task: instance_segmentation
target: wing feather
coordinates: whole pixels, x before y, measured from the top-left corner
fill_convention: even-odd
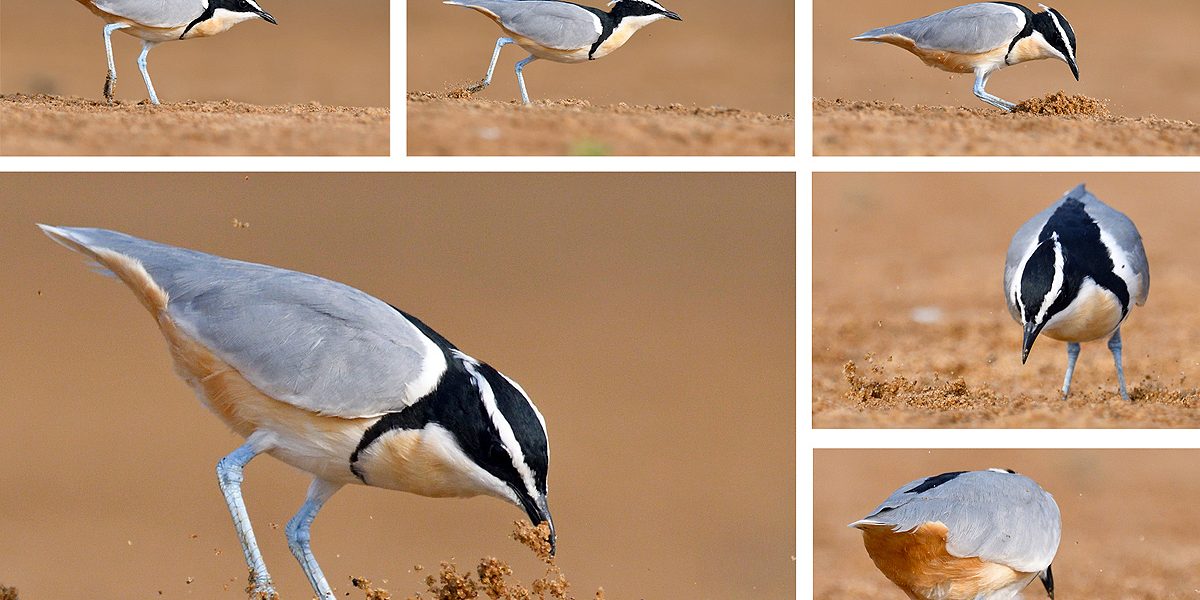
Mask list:
[[[140,239],[113,231],[76,228],[47,228],[52,237],[61,235],[90,250],[107,249],[139,261],[154,282],[168,294],[167,314],[177,326],[241,373],[251,383],[274,398],[320,414],[349,418],[378,416],[411,405],[433,389],[447,365],[441,349],[395,308],[357,289],[316,276],[259,264],[238,261]]]
[[[602,32],[602,27],[598,16],[583,7],[571,3],[541,0],[451,0],[444,3],[472,8],[492,15],[506,29],[549,48],[561,50],[573,50],[590,47]]]

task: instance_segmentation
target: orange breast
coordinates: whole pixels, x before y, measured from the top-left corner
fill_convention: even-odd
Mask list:
[[[975,558],[963,558],[952,556],[946,549],[947,527],[939,522],[928,522],[910,532],[894,532],[887,526],[868,526],[863,529],[864,543],[869,555],[883,574],[912,598],[922,600],[972,600],[981,594],[989,593],[1012,585],[1029,576],[1005,566]]]

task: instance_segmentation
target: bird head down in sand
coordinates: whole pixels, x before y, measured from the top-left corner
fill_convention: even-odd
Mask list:
[[[1013,319],[1023,327],[1021,359],[1024,365],[1037,338],[1041,335],[1067,342],[1068,363],[1062,390],[1063,399],[1068,397],[1081,343],[1106,338],[1115,363],[1120,396],[1128,400],[1121,356],[1122,346],[1120,327],[1135,304],[1143,305],[1148,297],[1150,282],[1148,262],[1140,233],[1128,217],[1103,203],[1081,184],[1020,227],[1012,239],[1006,258],[1004,284],[1007,304]]]
[[[897,489],[868,516],[849,525],[862,531],[867,552],[882,573],[914,600],[1009,600],[1019,598],[1022,590],[1037,577],[1052,600],[1055,594],[1051,566],[1061,540],[1061,516],[1053,497],[1031,479],[1006,468],[967,472],[952,472],[914,480]]]
[[[41,226],[53,240],[83,255],[127,285],[152,316],[166,340],[178,374],[192,387],[200,401],[246,441],[217,464],[217,476],[251,572],[251,598],[272,599],[278,597],[256,542],[242,495],[243,468],[263,452],[313,476],[305,502],[285,527],[286,538],[319,600],[335,599],[310,547],[310,525],[325,502],[345,484],[358,484],[434,497],[494,496],[521,508],[534,524],[547,523],[552,553],[556,541],[547,501],[548,443],[544,419],[520,385],[492,367],[470,356],[415,317],[357,289],[324,278],[270,266],[233,260],[100,229]]]
[[[992,73],[1006,67],[1029,61],[1050,58],[1061,60],[1068,65],[1076,80],[1080,78],[1076,55],[1077,50],[1075,33],[1067,19],[1055,9],[1041,5],[1043,12],[1036,13],[1022,5],[1010,2],[983,2],[961,6],[918,19],[871,30],[853,38],[857,41],[881,42],[896,45],[916,55],[928,65],[954,73],[971,73],[975,75],[974,93],[979,99],[1006,111],[1012,111],[1016,105],[986,92],[985,87]]]
[[[112,104],[117,77],[111,44],[111,33],[121,31],[142,40],[142,50],[137,62],[152,104],[160,104],[147,68],[147,55],[151,48],[162,42],[212,36],[224,32],[243,21],[260,19],[276,25],[276,19],[253,0],[76,0],[108,23],[103,29],[103,39],[107,56],[108,70],[104,90],[105,99]]]
[[[460,6],[473,9],[495,21],[505,35],[497,40],[485,78],[467,90],[474,93],[490,85],[501,49],[508,44],[516,44],[531,54],[516,64],[515,71],[523,102],[530,103],[523,76],[523,67],[538,59],[567,63],[577,63],[602,58],[624,45],[633,34],[644,26],[661,19],[682,20],[680,16],[653,0],[612,0],[610,12],[561,0],[445,0],[444,4]]]

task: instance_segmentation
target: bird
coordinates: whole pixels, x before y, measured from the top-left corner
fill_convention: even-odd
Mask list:
[[[1067,343],[1068,362],[1062,392],[1064,400],[1068,397],[1081,342],[1106,338],[1115,363],[1120,396],[1129,401],[1122,363],[1122,344],[1120,328],[1134,304],[1144,305],[1148,297],[1150,284],[1149,266],[1141,236],[1133,222],[1125,215],[1103,203],[1080,184],[1063,197],[1022,225],[1013,237],[1007,253],[1004,276],[1004,286],[1008,308],[1014,320],[1024,327],[1021,360],[1024,365],[1035,341],[1041,334]]]
[[[542,59],[565,63],[575,63],[602,58],[624,45],[633,34],[644,26],[661,19],[683,20],[680,16],[653,0],[612,0],[610,12],[561,0],[445,0],[444,4],[474,9],[495,21],[505,34],[497,40],[486,75],[482,81],[467,88],[472,93],[480,91],[490,85],[501,50],[506,44],[517,44],[531,55],[515,64],[515,71],[523,102],[530,105],[523,74],[524,67],[535,60]]]
[[[865,548],[879,570],[913,600],[1006,600],[1016,598],[1035,577],[1040,579],[1051,600],[1054,596],[1052,564],[1061,539],[1061,516],[1053,497],[1031,479],[1007,468],[987,470],[950,472],[915,480],[897,489],[868,516],[849,525],[862,531]]]
[[[271,266],[234,260],[101,229],[38,225],[52,240],[91,259],[100,270],[124,282],[153,317],[168,345],[176,370],[206,406],[246,442],[217,463],[218,482],[229,509],[251,573],[251,598],[277,599],[274,585],[261,556],[242,496],[243,467],[264,452],[313,476],[304,504],[284,528],[288,544],[320,600],[335,598],[312,552],[309,527],[326,501],[345,484],[358,484],[434,497],[493,496],[522,508],[534,524],[547,524],[552,555],[557,544],[547,498],[549,447],[545,419],[518,383],[463,351],[415,317],[357,289],[321,277]]]
[[[900,24],[873,29],[853,38],[857,41],[889,43],[908,50],[930,66],[954,73],[973,73],[975,77],[973,92],[978,98],[1005,111],[1013,111],[1017,105],[986,92],[985,87],[992,73],[1006,67],[1033,60],[1055,58],[1066,63],[1078,82],[1079,72],[1076,60],[1077,49],[1075,33],[1066,18],[1057,10],[1040,4],[1043,12],[1036,13],[1022,5],[1010,2],[982,2],[961,6]]]
[[[257,18],[277,25],[276,18],[260,7],[255,0],[76,0],[107,23],[103,29],[103,35],[108,67],[104,90],[106,101],[112,105],[117,77],[111,43],[111,35],[115,30],[142,39],[142,49],[137,62],[152,103],[156,105],[160,103],[147,69],[147,55],[152,48],[162,42],[212,36],[226,31],[238,23]]]

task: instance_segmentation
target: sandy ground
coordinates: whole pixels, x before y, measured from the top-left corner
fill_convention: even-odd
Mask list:
[[[461,155],[794,155],[795,119],[789,115],[777,116],[731,109],[687,107],[679,104],[668,106],[593,105],[584,100],[540,101],[532,108],[517,103],[488,100],[450,98],[442,94],[410,93],[408,107],[408,140],[409,154]]]
[[[389,109],[324,106],[317,104],[264,106],[226,101],[192,101],[155,106],[145,102],[108,105],[101,100],[43,95],[30,96],[20,94],[0,96],[0,119],[4,132],[0,137],[0,155],[386,155],[389,151]]]
[[[603,586],[609,599],[668,598],[790,599],[795,597],[795,175],[541,175],[534,186],[526,175],[241,175],[59,175],[0,175],[4,195],[0,236],[6,267],[0,274],[5,343],[0,350],[0,541],[1,583],[19,588],[24,600],[68,598],[191,598],[240,600],[247,571],[212,470],[217,460],[241,443],[174,376],[160,333],[124,286],[89,272],[83,260],[42,236],[33,222],[104,226],[219,254],[317,273],[359,287],[417,315],[465,350],[514,377],[533,397],[548,422],[553,453],[549,493],[558,531],[558,562],[581,599]],[[538,560],[508,537],[521,510],[493,499],[438,500],[352,485],[336,495],[314,524],[314,549],[339,598],[362,598],[348,577],[366,577],[398,598],[425,588],[424,577],[452,557],[464,568],[489,555],[507,560],[525,584],[544,571]],[[244,495],[282,598],[305,599],[312,595],[285,542],[282,528],[302,501],[308,478],[272,458],[248,466]],[[127,191],[93,203],[98,189]]]
[[[991,108],[892,104],[878,101],[833,101],[821,99],[814,102],[814,153],[825,155],[1030,155],[1200,155],[1200,123],[1151,117],[1007,114]]]
[[[951,471],[1007,467],[1034,479],[1055,498],[1063,518],[1063,536],[1053,566],[1057,599],[1184,600],[1195,598],[1200,585],[1200,551],[1191,528],[1181,524],[1196,522],[1194,498],[1200,495],[1200,478],[1179,476],[1194,471],[1200,450],[952,450],[817,450],[814,456],[814,599],[819,600],[902,600],[905,596],[877,570],[863,548],[861,534],[845,525],[866,515],[891,492],[910,480]],[[1044,600],[1047,596],[1037,581],[1025,589],[1023,599]]]
[[[1194,300],[1200,292],[1200,240],[1191,229],[1200,217],[1194,197],[1200,178],[1194,174],[818,174],[813,181],[813,420],[816,427],[1199,427],[1200,417],[1200,319]],[[1012,235],[1021,224],[1081,181],[1102,200],[1131,216],[1144,238],[1153,281],[1147,305],[1135,308],[1122,328],[1125,368],[1133,403],[1119,399],[1111,356],[1103,342],[1084,343],[1068,403],[1058,398],[1066,363],[1065,343],[1040,339],[1023,367],[1020,361],[1021,328],[1008,315],[1002,288],[1004,258]],[[847,378],[846,365],[853,360],[855,375]]]
[[[721,0],[695,0],[677,6],[663,3],[683,16],[681,22],[667,20],[651,24],[634,35],[626,45],[602,59],[575,65],[536,60],[524,70],[530,98],[553,103],[568,99],[583,99],[600,112],[586,122],[569,122],[568,133],[580,132],[574,138],[544,128],[544,119],[561,116],[544,105],[521,112],[503,104],[467,102],[409,103],[409,154],[520,154],[571,153],[578,145],[604,147],[614,153],[745,154],[792,154],[794,123],[795,105],[794,88],[794,3],[789,0],[744,0],[735,12]],[[422,1],[408,3],[408,90],[441,96],[482,79],[500,30],[488,18],[463,8]],[[511,103],[520,99],[512,66],[528,54],[513,45],[503,49],[491,86],[475,95],[475,100]],[[676,106],[718,113],[735,109],[742,114],[780,115],[760,121],[755,127],[765,130],[749,136],[731,123],[715,124],[704,118],[689,125],[658,114]],[[608,107],[619,105],[661,107],[644,116],[633,110],[612,111]],[[588,5],[602,7],[603,2],[587,1]],[[543,132],[544,138],[525,131]]]
[[[262,1],[262,5],[280,21],[277,27],[261,21],[245,22],[218,36],[160,45],[149,54],[149,69],[159,96],[172,113],[191,112],[196,103],[246,103],[265,114],[288,112],[293,106],[352,107],[344,111],[372,113],[382,125],[368,129],[354,120],[334,117],[265,123],[238,117],[152,120],[127,116],[127,110],[149,112],[143,107],[126,108],[148,98],[135,63],[141,41],[117,31],[112,37],[118,77],[116,94],[120,107],[90,106],[78,99],[102,102],[106,67],[101,32],[104,22],[74,1],[6,0],[0,6],[0,94],[5,95],[0,121],[0,152],[43,154],[387,154],[386,111],[389,104],[389,3],[385,0],[357,0],[330,12],[319,0]],[[12,95],[34,96],[42,93],[58,98],[52,103],[34,102],[13,106]],[[57,105],[60,101],[76,108],[69,110]]]
[[[816,0],[814,7],[814,97],[822,101],[814,105],[814,152],[818,154],[1198,154],[1200,133],[1194,122],[1200,117],[1200,97],[1191,92],[1200,86],[1200,41],[1191,33],[1200,27],[1200,4],[1170,0],[1147,0],[1134,12],[1121,0],[1064,0],[1052,4],[1070,20],[1076,33],[1081,81],[1075,82],[1066,64],[1047,60],[1013,66],[992,76],[988,91],[1015,102],[1060,90],[1106,100],[1117,120],[1008,118],[971,94],[972,77],[931,69],[906,51],[889,45],[854,42],[848,39],[869,29],[937,12],[955,5],[941,0],[915,0],[903,3],[876,0],[848,3],[832,0]],[[1177,121],[1156,141],[1157,128],[1146,123],[1151,116]]]

